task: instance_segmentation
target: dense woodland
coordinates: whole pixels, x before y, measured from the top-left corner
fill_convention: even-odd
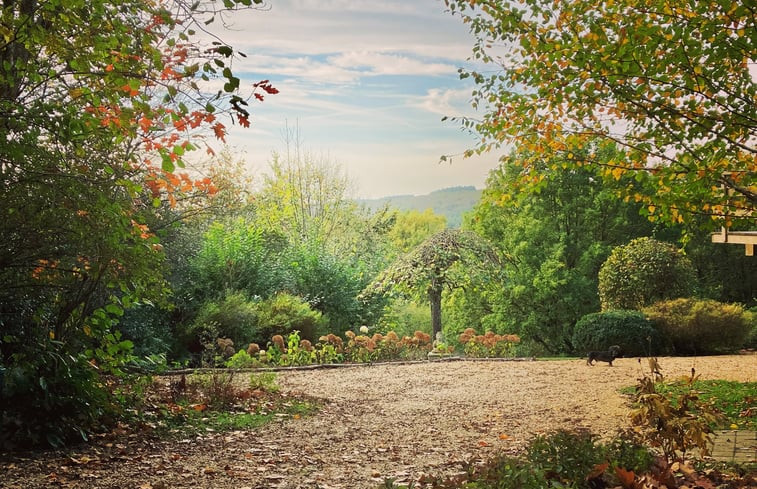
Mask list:
[[[53,1],[6,2],[0,18],[0,204],[3,243],[0,254],[0,388],[2,392],[1,440],[57,445],[78,438],[119,415],[117,406],[129,393],[110,382],[151,366],[224,366],[230,354],[256,344],[264,350],[276,335],[297,334],[314,345],[324,336],[364,332],[402,336],[440,331],[451,345],[469,328],[479,334],[518,335],[516,355],[577,355],[597,339],[625,341],[634,353],[717,353],[757,346],[754,309],[757,304],[757,258],[745,257],[743,247],[710,243],[709,233],[725,222],[739,230],[753,226],[754,192],[755,82],[743,79],[740,64],[716,63],[740,75],[724,91],[728,100],[741,97],[733,109],[718,101],[705,107],[711,121],[721,112],[718,145],[702,133],[677,131],[680,136],[703,142],[650,172],[645,165],[660,154],[607,137],[600,130],[560,132],[557,121],[548,121],[548,141],[535,141],[536,131],[516,134],[513,150],[498,150],[492,140],[513,129],[499,114],[506,105],[532,123],[523,96],[497,85],[504,82],[472,73],[485,91],[502,95],[482,126],[462,121],[482,135],[482,149],[503,151],[500,167],[493,169],[478,202],[459,224],[438,212],[369,207],[356,201],[341,168],[300,148],[291,155],[273,154],[267,177],[247,173],[245,162],[223,145],[227,124],[247,125],[254,104],[275,96],[277,90],[265,79],[243,94],[231,69],[236,51],[221,42],[200,51],[196,35],[222,6],[216,2],[170,3]],[[676,322],[700,310],[711,321],[727,312],[732,329],[714,339],[710,333],[719,323]],[[736,8],[733,22],[752,22],[746,47],[734,42],[734,60],[754,46],[754,18]],[[551,85],[526,67],[517,82],[548,91]],[[658,135],[646,126],[647,139],[674,147],[666,127]],[[615,303],[629,295],[625,283],[647,292],[630,303]],[[724,183],[741,195],[733,201],[719,191]],[[225,8],[247,8],[251,1],[224,1]],[[604,322],[585,319],[621,310]],[[217,93],[208,92],[206,82],[224,87]],[[465,12],[469,2],[448,2]],[[717,161],[701,155],[716,151]],[[728,78],[712,71],[711,79]]]

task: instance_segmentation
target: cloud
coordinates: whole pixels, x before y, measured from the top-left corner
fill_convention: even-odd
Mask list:
[[[470,55],[473,41],[465,25],[450,14],[444,14],[444,4],[439,0],[380,1],[326,0],[276,0],[267,11],[241,11],[225,19],[229,29],[222,31],[220,23],[210,25],[220,37],[248,54],[265,52],[272,55],[297,53],[308,56],[328,55],[348,51],[359,51],[393,53],[404,53],[411,57],[423,57],[450,60],[463,60]]]
[[[471,89],[464,86],[464,88],[447,89],[441,88],[429,88],[425,96],[421,97],[414,101],[413,105],[418,108],[436,114],[449,117],[469,115],[472,110],[470,107]]]
[[[230,124],[229,144],[234,146],[256,172],[264,171],[272,151],[281,149],[286,128],[298,125],[306,150],[328,152],[360,185],[359,195],[375,197],[401,193],[427,193],[435,189],[457,185],[482,185],[490,169],[496,166],[496,154],[470,159],[455,158],[454,164],[438,164],[441,155],[458,155],[475,145],[474,138],[454,122],[441,122],[443,116],[471,115],[470,101],[472,86],[470,80],[460,80],[457,74],[458,67],[468,66],[473,40],[461,20],[445,12],[442,0],[275,0],[268,11],[239,12],[226,19],[232,23],[232,31],[218,32],[219,37],[248,56],[234,59],[233,70],[247,89],[256,81],[268,78],[280,93],[267,96],[261,104],[251,100],[251,131]]]
[[[433,62],[428,62],[419,58],[406,55],[364,51],[349,51],[328,57],[329,65],[346,69],[359,69],[362,76],[383,75],[423,75],[430,76],[455,74],[458,68],[453,64]]]

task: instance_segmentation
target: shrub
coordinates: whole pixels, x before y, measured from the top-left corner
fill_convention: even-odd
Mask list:
[[[740,305],[723,303],[707,299],[677,299],[657,303],[645,309],[645,313],[655,324],[672,350],[678,354],[705,354],[731,352],[742,347],[749,333],[749,316]]]
[[[429,307],[405,299],[397,298],[390,303],[385,309],[378,326],[379,333],[387,333],[393,330],[399,337],[410,336],[416,331],[431,331],[431,316]]]
[[[287,293],[280,293],[257,304],[256,309],[258,318],[256,342],[263,344],[274,335],[285,335],[298,330],[303,338],[313,341],[319,336],[319,332],[325,324],[325,320],[320,312],[312,309],[309,303],[298,297]]]
[[[510,456],[500,456],[474,470],[464,487],[483,489],[530,489],[556,487],[584,488],[611,487],[619,485],[615,469],[620,468],[640,473],[650,468],[654,459],[653,455],[644,448],[624,440],[620,437],[608,444],[598,443],[592,435],[585,431],[563,431],[537,436],[528,446],[525,454],[516,457]]]
[[[688,387],[676,397],[672,391],[660,392],[654,380],[646,375],[638,380],[635,399],[636,408],[631,412],[631,423],[635,428],[634,430],[645,444],[660,449],[669,462],[681,456],[685,457],[687,451],[697,448],[705,455],[709,454],[712,441],[709,435],[713,432],[712,428],[721,416],[714,407],[714,403],[701,400],[698,393],[692,387],[695,378],[692,371],[692,377],[686,381]]]
[[[215,343],[216,338],[230,338],[234,344],[245,344],[251,341],[256,335],[257,314],[255,302],[249,301],[243,293],[229,290],[223,298],[217,301],[209,301],[203,304],[195,319],[185,334],[183,341],[192,350],[197,351],[200,345]]]
[[[637,311],[617,310],[589,314],[581,318],[576,324],[573,335],[573,347],[580,352],[599,350],[605,350],[612,345],[617,345],[621,347],[623,356],[643,356],[656,354],[660,352],[663,346],[660,335],[653,323],[646,318],[643,313]]]
[[[244,350],[240,350],[228,359],[225,364],[228,368],[238,369],[243,368],[250,368],[260,366],[260,362],[256,353],[254,356]]]
[[[550,479],[578,481],[585,481],[596,465],[604,461],[603,449],[596,444],[593,435],[585,431],[576,432],[566,431],[558,431],[548,436],[537,436],[530,444],[527,451],[527,458],[532,467],[542,470]]]
[[[45,347],[31,350],[32,355],[18,354],[17,361],[6,369],[0,383],[0,450],[47,445],[57,447],[70,442],[86,440],[91,432],[97,431],[122,415],[122,410],[119,401],[130,402],[114,379],[107,380],[92,362],[92,357],[84,353],[74,355],[68,352],[61,342],[47,341]]]
[[[688,258],[672,245],[649,238],[638,238],[626,245],[615,248],[600,269],[598,286],[602,310],[623,309],[640,309],[657,301],[688,296],[692,294],[696,278],[695,270]]]
[[[217,410],[221,410],[229,408],[238,402],[242,390],[236,385],[234,372],[215,371],[207,374],[194,374],[187,378],[186,382],[188,391],[196,392],[200,395],[202,400],[207,403],[208,407]]]
[[[744,347],[748,348],[757,349],[757,307],[754,307],[746,311],[746,318],[750,325],[750,332],[747,336],[747,339],[745,340]]]

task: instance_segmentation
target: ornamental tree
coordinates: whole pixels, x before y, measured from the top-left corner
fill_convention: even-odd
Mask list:
[[[757,40],[756,10],[748,1],[700,0],[678,3],[661,0],[569,0],[558,2],[550,0],[497,1],[489,0],[445,0],[450,12],[461,17],[476,37],[472,58],[485,65],[479,70],[461,70],[461,78],[473,78],[477,86],[473,93],[473,105],[484,113],[481,119],[462,119],[463,124],[481,136],[479,145],[467,153],[488,151],[509,142],[533,153],[534,157],[520,162],[526,170],[521,182],[524,189],[539,183],[543,170],[532,163],[553,155],[565,162],[546,171],[589,165],[600,167],[606,178],[617,179],[628,173],[649,184],[644,192],[629,189],[625,197],[643,202],[650,217],[682,222],[700,214],[753,225],[757,200],[757,86],[754,71]],[[611,161],[598,160],[591,151],[585,157],[574,152],[596,138],[623,148],[623,155]]]
[[[431,236],[410,252],[400,257],[387,269],[378,276],[363,292],[364,296],[377,293],[383,293],[395,288],[400,291],[419,293],[426,296],[430,302],[432,323],[432,338],[442,331],[441,312],[441,304],[442,294],[445,288],[453,288],[470,282],[471,277],[478,271],[485,271],[498,263],[498,258],[494,250],[487,241],[475,233],[456,229],[446,229]]]

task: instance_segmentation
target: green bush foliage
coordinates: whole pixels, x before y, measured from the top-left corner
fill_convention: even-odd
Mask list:
[[[120,401],[126,402],[130,400],[118,390],[113,382],[106,384],[89,352],[74,354],[67,352],[64,343],[50,340],[41,345],[26,349],[26,353],[18,353],[13,363],[3,370],[0,383],[0,450],[48,445],[56,447],[72,442],[86,440],[91,432],[97,431],[121,413]],[[109,369],[118,364],[116,357],[125,357],[129,344],[119,342],[114,341],[104,347],[110,351],[104,352],[114,358],[110,365],[103,364],[103,368]]]
[[[249,354],[246,350],[240,350],[232,356],[227,360],[225,364],[227,368],[237,369],[259,367],[261,363],[258,357],[254,357]]]
[[[750,325],[750,331],[748,335],[744,345],[746,348],[757,349],[757,307],[754,307],[746,311],[746,317]]]
[[[425,331],[430,333],[431,329],[431,315],[428,305],[421,305],[416,302],[403,298],[395,298],[385,309],[383,314],[377,326],[379,332],[386,333],[393,331],[400,336],[412,335],[416,331]]]
[[[689,296],[693,293],[696,282],[695,270],[686,256],[672,245],[646,237],[633,240],[626,245],[615,248],[600,269],[598,287],[602,310],[622,309],[637,310],[658,301]]]
[[[750,331],[750,316],[739,304],[727,304],[707,299],[676,299],[656,303],[644,309],[645,315],[652,320],[663,336],[665,341],[674,353],[683,355],[723,353],[736,351],[744,345]]]
[[[271,298],[261,301],[256,305],[257,319],[257,331],[255,336],[249,340],[263,345],[274,335],[285,335],[297,330],[303,338],[313,342],[325,327],[326,321],[321,312],[313,309],[310,304],[301,298],[288,293],[281,292]]]
[[[329,332],[344,333],[354,324],[369,322],[369,317],[378,316],[384,302],[379,298],[361,301],[357,299],[359,294],[375,271],[368,268],[368,264],[351,256],[337,256],[328,252],[316,242],[293,247],[287,254],[284,265],[287,269],[288,283],[283,289],[305,299],[312,309],[320,311],[328,321]],[[306,330],[301,330],[306,337],[313,339]]]
[[[576,324],[573,335],[573,345],[577,352],[605,350],[612,345],[621,346],[623,356],[641,356],[657,354],[661,352],[662,346],[661,336],[653,324],[640,311],[613,310],[589,314],[581,318]]]
[[[200,309],[196,317],[185,334],[184,343],[190,346],[195,345],[195,351],[197,345],[204,345],[212,343],[218,338],[230,338],[235,345],[246,344],[258,337],[257,330],[258,319],[257,312],[257,305],[253,302],[248,300],[244,293],[233,291],[229,291],[219,300],[209,300]]]
[[[592,434],[584,431],[558,431],[553,433],[536,437],[521,456],[501,456],[480,468],[475,470],[464,487],[472,489],[537,489],[553,487],[587,488],[602,487],[613,487],[619,484],[616,468],[640,473],[650,469],[654,460],[653,455],[646,449],[618,438],[606,444],[597,442]]]
[[[250,297],[257,296],[268,297],[281,282],[279,262],[280,246],[276,237],[240,218],[229,222],[214,222],[204,234],[199,251],[189,260],[188,275],[181,285],[181,294],[201,301],[216,300],[223,297],[227,290],[243,291]]]

